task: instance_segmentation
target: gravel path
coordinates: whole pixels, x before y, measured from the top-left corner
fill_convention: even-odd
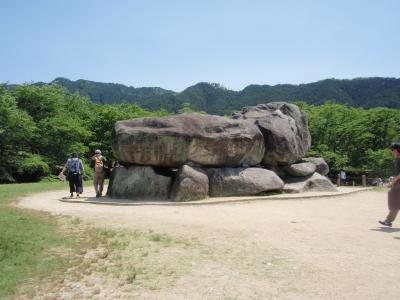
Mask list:
[[[271,200],[242,203],[232,203],[198,206],[113,206],[58,202],[66,194],[65,190],[32,195],[21,200],[17,206],[77,217],[95,226],[157,232],[175,238],[196,239],[212,253],[200,263],[194,261],[191,269],[169,286],[161,289],[143,291],[136,296],[141,299],[363,299],[398,299],[400,293],[396,288],[400,278],[400,222],[395,222],[393,228],[383,228],[376,222],[387,214],[386,193],[382,192],[367,191],[343,196],[307,199]],[[92,196],[91,191],[85,195]]]

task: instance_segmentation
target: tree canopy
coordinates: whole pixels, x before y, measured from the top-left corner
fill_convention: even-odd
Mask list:
[[[308,156],[320,156],[325,158],[333,171],[336,172],[342,169],[346,169],[370,174],[373,176],[390,176],[393,171],[391,153],[388,146],[393,142],[400,140],[399,132],[400,120],[400,110],[385,108],[379,108],[367,109],[350,107],[345,105],[329,102],[319,106],[315,105],[310,105],[303,102],[296,103],[307,113],[309,120],[309,127],[312,138],[312,146],[309,152]]]
[[[0,182],[34,181],[52,174],[57,174],[64,163],[71,153],[76,151],[84,158],[89,158],[97,147],[102,150],[106,156],[111,156],[110,141],[111,133],[114,123],[118,120],[149,116],[161,116],[167,114],[164,110],[153,112],[142,109],[135,105],[130,104],[106,105],[95,104],[88,99],[76,93],[71,94],[63,87],[56,85],[45,85],[40,87],[29,85],[22,85],[8,91],[4,86],[0,86],[0,122],[1,126],[0,133]]]

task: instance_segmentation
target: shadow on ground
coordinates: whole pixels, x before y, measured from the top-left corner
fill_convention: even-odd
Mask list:
[[[376,231],[390,233],[400,232],[400,228],[396,228],[384,227],[378,227],[380,228],[369,229],[372,231]]]

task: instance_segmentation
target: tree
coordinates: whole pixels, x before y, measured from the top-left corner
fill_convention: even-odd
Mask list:
[[[0,86],[0,156],[0,182],[14,182],[15,180],[13,174],[16,170],[16,163],[22,160],[26,151],[29,151],[31,145],[37,133],[37,128],[31,117],[24,111],[18,109],[16,100],[14,96],[2,86]]]

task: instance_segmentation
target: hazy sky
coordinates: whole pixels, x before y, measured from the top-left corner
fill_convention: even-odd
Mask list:
[[[200,81],[217,82],[231,89],[239,90],[250,84],[306,83],[327,78],[347,78],[377,76],[400,77],[400,0],[358,0],[270,1],[200,0],[196,1],[148,0],[0,0],[0,82],[18,83],[34,81],[50,81],[57,77],[66,77],[73,80],[82,79],[106,82],[116,82],[137,87],[144,86],[156,86],[179,91]]]

